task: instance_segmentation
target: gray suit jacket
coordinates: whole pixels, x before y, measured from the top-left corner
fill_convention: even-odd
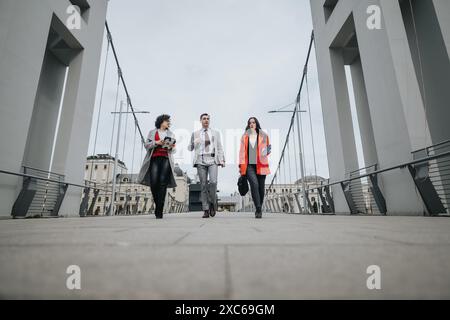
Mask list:
[[[157,146],[155,142],[155,136],[158,129],[152,129],[148,135],[147,139],[144,144],[145,148],[147,149],[147,153],[144,159],[143,164],[140,170],[138,177],[138,183],[143,185],[150,186],[150,172],[149,168],[150,168],[151,157],[154,151]],[[169,160],[172,173],[168,186],[168,188],[174,188],[178,185],[176,185],[174,170],[174,160],[173,155],[176,151],[174,147],[173,149],[168,152],[169,156]],[[168,130],[167,135],[168,137],[175,138],[175,137],[172,131]]]
[[[221,140],[221,136],[218,131],[210,128],[212,133],[211,142],[214,147],[215,151],[215,163],[218,165],[225,164],[225,159],[223,147]],[[198,130],[193,133],[192,134],[190,142],[188,146],[188,151],[194,151],[193,162],[194,167],[200,155],[200,143],[195,143],[201,139],[200,135],[202,129]]]

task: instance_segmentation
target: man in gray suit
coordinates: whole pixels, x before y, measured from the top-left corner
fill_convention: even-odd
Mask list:
[[[225,167],[225,160],[223,148],[219,131],[214,130],[209,127],[210,121],[210,116],[206,113],[201,115],[200,120],[203,128],[193,133],[188,148],[189,151],[194,151],[193,166],[197,168],[198,175],[200,180],[201,188],[201,194],[202,206],[204,213],[203,218],[214,217],[216,213],[217,195],[216,197],[217,187],[218,166]],[[209,185],[208,182],[208,175],[209,177]]]

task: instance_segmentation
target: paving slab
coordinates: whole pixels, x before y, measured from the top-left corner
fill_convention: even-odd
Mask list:
[[[330,216],[267,214],[257,221],[252,213],[219,213],[215,218],[201,219],[202,213],[168,214],[163,220],[157,220],[152,216],[103,217],[9,220],[0,220],[0,298],[7,299],[450,299],[450,218],[432,217]],[[72,264],[81,268],[81,290],[69,290],[66,285],[67,269]],[[372,265],[379,265],[381,289],[368,290],[366,282],[369,276],[366,269]]]

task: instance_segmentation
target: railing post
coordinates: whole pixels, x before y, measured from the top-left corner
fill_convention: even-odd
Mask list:
[[[350,181],[346,181],[340,183],[347,203],[351,214],[356,214],[358,213],[351,194],[350,189]]]
[[[79,213],[80,217],[85,217],[87,214],[89,202],[90,187],[85,187],[83,191],[83,197],[82,201],[80,205]]]
[[[280,205],[280,200],[279,202],[280,198],[281,197],[277,197],[276,199],[276,203],[278,208],[278,212],[280,213],[284,212],[283,211]]]
[[[325,186],[324,189],[327,202],[328,206],[330,210],[330,213],[335,213],[335,210],[334,201],[331,195],[330,188],[330,186]]]
[[[371,183],[371,189],[374,199],[381,214],[386,215],[387,211],[385,198],[384,197],[382,193],[380,188],[379,188],[377,176],[376,174],[369,176]]]
[[[310,215],[312,213],[313,213],[312,205],[309,197],[309,193],[306,189],[305,194],[307,203]]]
[[[61,186],[60,184],[58,189],[59,191],[59,193],[53,210],[52,215],[54,216],[58,216],[60,208],[65,197],[67,190],[69,186],[68,184],[64,184]]]
[[[414,165],[408,165],[408,169],[412,176],[415,184],[423,201],[429,215],[434,215],[447,212],[433,184],[430,179],[429,174],[428,162]]]
[[[322,213],[331,213],[330,207],[325,198],[323,194],[323,192],[322,187],[319,187],[317,188],[321,204],[322,204]],[[320,207],[319,210],[320,212]]]
[[[299,214],[302,214],[303,212],[300,202],[298,198],[299,197],[299,193],[295,193],[294,196],[297,206],[299,209]]]
[[[24,178],[22,188],[17,199],[16,200],[13,206],[11,214],[14,218],[17,217],[25,217],[27,214],[31,204],[37,191],[37,180],[30,178]]]
[[[87,214],[89,215],[93,215],[93,211],[94,211],[95,204],[97,200],[98,195],[100,191],[99,189],[94,189],[94,196],[88,210]],[[89,193],[88,195],[87,194],[89,200]]]

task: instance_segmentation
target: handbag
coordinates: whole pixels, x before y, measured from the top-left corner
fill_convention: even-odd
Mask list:
[[[249,189],[247,177],[244,175],[245,176],[240,176],[237,183],[239,192],[241,196],[245,196],[248,193]]]

